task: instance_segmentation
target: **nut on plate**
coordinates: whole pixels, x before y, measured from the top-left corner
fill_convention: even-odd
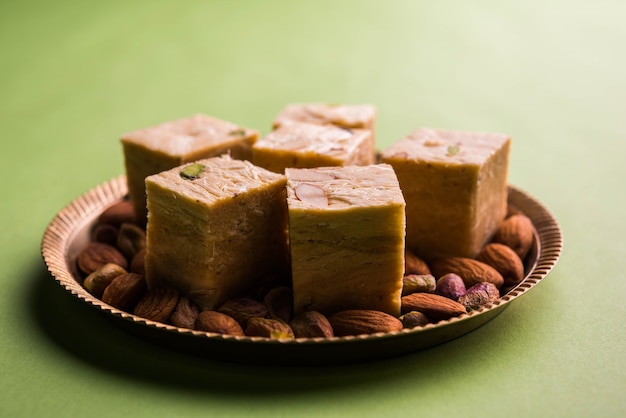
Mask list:
[[[466,287],[464,282],[462,278],[457,274],[453,273],[447,273],[438,279],[436,283],[436,288],[435,293],[449,298],[453,300],[457,301],[459,297],[463,295],[466,291]]]
[[[346,310],[337,312],[329,316],[328,319],[334,331],[335,336],[342,336],[379,333],[385,333],[403,330],[403,323],[396,317],[381,311],[373,310],[355,310]]]
[[[504,280],[501,274],[492,267],[484,263],[471,258],[461,257],[451,257],[434,261],[431,265],[431,269],[437,278],[449,273],[454,273],[460,276],[463,280],[466,287],[470,287],[477,283],[485,282],[489,282],[500,288],[503,284]]]
[[[135,305],[147,290],[147,286],[144,276],[133,273],[127,273],[116,277],[105,289],[102,297],[102,301],[114,307],[127,312],[131,312]]]
[[[197,316],[195,327],[198,330],[215,333],[239,336],[244,336],[243,330],[237,321],[233,318],[225,314],[215,311],[207,310],[202,312]]]
[[[281,320],[287,323],[293,318],[293,293],[291,288],[287,286],[280,286],[269,290],[263,299],[263,303],[267,309],[267,314],[269,318]]]
[[[156,288],[148,290],[138,301],[134,309],[133,314],[144,318],[158,322],[165,323],[173,312],[177,304],[179,296],[178,290],[168,286],[161,286]]]
[[[116,264],[127,270],[128,268],[128,263],[125,257],[118,249],[111,245],[92,241],[86,245],[78,255],[77,258],[77,265],[80,270],[87,275],[95,271],[104,265],[110,263]]]
[[[419,292],[433,293],[436,288],[436,281],[434,277],[430,274],[411,274],[403,276],[402,296],[409,294]]]
[[[468,289],[466,293],[459,298],[459,303],[466,307],[467,311],[477,309],[480,307],[498,300],[500,296],[499,291],[493,284],[485,282],[476,284]]]
[[[112,205],[103,211],[98,218],[97,223],[102,223],[117,226],[127,222],[131,223],[136,221],[135,213],[133,204],[127,200],[122,201]]]
[[[98,298],[101,298],[107,286],[118,276],[127,273],[125,269],[117,264],[107,263],[88,275],[83,282],[83,286],[89,293]]]
[[[172,325],[182,328],[195,329],[196,321],[200,311],[197,305],[186,296],[180,296],[173,312],[170,316],[169,321]]]
[[[503,286],[507,287],[515,285],[521,282],[524,277],[524,265],[516,252],[506,245],[494,242],[486,245],[477,256],[477,260],[489,265],[498,271],[502,276],[504,281]]]
[[[443,320],[458,316],[467,312],[465,306],[451,299],[440,295],[427,293],[414,293],[401,298],[401,310],[403,314],[413,311],[417,311],[422,313],[432,320]]]
[[[430,268],[428,267],[427,263],[408,249],[405,249],[405,275],[415,274],[416,275],[422,275],[431,274]]]
[[[533,223],[527,216],[520,214],[515,214],[502,221],[498,228],[494,237],[493,241],[499,243],[506,245],[516,252],[520,259],[524,260],[534,242],[535,230]]]
[[[247,325],[245,329],[245,336],[254,336],[275,339],[290,339],[294,338],[294,332],[288,324],[280,320],[268,318],[256,317],[252,317],[247,321]]]
[[[229,300],[220,306],[217,311],[227,315],[235,319],[243,329],[245,328],[249,319],[253,317],[266,317],[268,313],[267,307],[263,303],[248,297],[242,297]]]
[[[332,327],[326,316],[317,311],[305,311],[293,318],[289,324],[293,331],[296,338],[326,338],[334,336],[334,332]]]
[[[399,318],[403,324],[404,328],[413,328],[426,325],[431,322],[429,318],[423,313],[418,311],[412,311],[406,313]]]

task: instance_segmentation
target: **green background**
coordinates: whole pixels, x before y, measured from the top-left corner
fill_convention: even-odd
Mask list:
[[[491,416],[612,417],[626,416],[625,310],[626,194],[624,186],[626,143],[626,24],[626,3],[617,0],[573,1],[329,1],[142,1],[58,2],[3,1],[0,7],[0,179],[1,184],[0,235],[0,415],[8,417],[216,416],[323,417]],[[553,212],[564,230],[565,248],[559,263],[543,282],[489,323],[458,340],[402,357],[354,366],[277,368],[228,364],[190,356],[141,341],[69,295],[48,275],[40,255],[40,241],[47,224],[62,207],[87,190],[124,172],[119,137],[124,132],[201,112],[267,132],[273,117],[288,102],[372,103],[378,107],[378,147],[387,146],[418,126],[504,132],[513,136],[509,181],[534,195]]]

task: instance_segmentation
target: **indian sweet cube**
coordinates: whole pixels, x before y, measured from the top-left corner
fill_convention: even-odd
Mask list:
[[[407,229],[407,247],[419,256],[427,260],[454,256],[474,257],[491,237],[506,214],[508,163],[511,139],[508,135],[502,134],[420,128],[381,152],[381,161],[392,165],[399,180],[406,203]]]
[[[227,121],[200,114],[167,122],[154,126],[127,133],[121,137],[125,162],[125,169],[130,197],[135,209],[138,221],[145,222],[146,214],[145,178],[150,175],[165,171],[185,163],[226,153],[237,159],[251,159],[251,148],[258,138],[258,132]]]
[[[228,154],[190,163],[147,177],[146,182],[148,212],[145,269],[149,288],[165,284],[176,288],[195,302],[203,309],[215,309],[228,299],[242,295],[267,273],[280,269],[288,269],[286,177],[255,166],[248,161],[232,159]]]
[[[327,314],[346,309],[371,309],[383,311],[393,315],[399,315],[404,264],[405,204],[397,178],[391,166],[386,164],[364,166],[325,167],[306,169],[288,168],[286,172],[289,221],[289,235],[295,312],[318,311]]]

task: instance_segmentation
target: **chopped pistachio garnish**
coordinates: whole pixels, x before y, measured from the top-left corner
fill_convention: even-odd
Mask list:
[[[204,165],[198,163],[194,163],[187,166],[180,172],[180,176],[185,179],[190,180],[194,179],[199,177],[200,173],[204,170]]]
[[[459,152],[460,148],[458,145],[451,145],[447,147],[447,152],[446,156],[453,156]]]
[[[229,134],[231,136],[244,136],[246,133],[245,129],[239,128],[240,129],[235,129],[230,131]]]

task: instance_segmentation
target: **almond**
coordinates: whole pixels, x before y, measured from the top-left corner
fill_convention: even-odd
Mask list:
[[[137,302],[145,294],[147,287],[144,276],[133,273],[125,273],[114,278],[104,291],[102,297],[102,301],[112,306],[127,312],[131,312]]]
[[[137,303],[132,314],[157,322],[165,323],[173,312],[178,302],[179,294],[177,290],[168,286],[162,286],[147,291]]]
[[[334,336],[334,332],[330,323],[324,315],[317,311],[306,311],[296,316],[295,316],[289,324],[293,331],[296,338],[325,338]]]
[[[432,274],[426,262],[420,258],[412,252],[406,248],[405,253],[405,275],[414,274],[421,275]]]
[[[382,332],[387,333],[401,330],[403,326],[402,322],[397,318],[391,315],[381,311],[371,310],[345,310],[333,314],[328,319],[336,336],[340,336],[366,334],[370,334]]]
[[[206,311],[202,311],[198,316],[196,320],[196,329],[209,332],[239,336],[244,336],[243,330],[237,321],[233,318],[225,314],[215,311],[208,310]]]
[[[247,297],[233,298],[225,303],[216,310],[235,319],[239,323],[242,328],[245,328],[249,319],[255,317],[265,317],[269,314],[267,308],[263,303]]]
[[[429,318],[435,320],[439,320],[448,319],[462,314],[467,312],[465,306],[453,300],[443,296],[435,294],[423,293],[414,293],[401,298],[401,307],[402,313],[407,313],[413,311],[421,312]]]
[[[245,336],[256,336],[275,339],[290,339],[294,338],[294,333],[290,326],[283,321],[275,319],[258,317],[253,317],[248,320],[245,332]]]
[[[195,329],[196,320],[199,315],[199,307],[186,296],[180,296],[174,311],[169,318],[171,324],[178,327],[191,329]]]
[[[504,220],[500,225],[494,237],[494,242],[500,243],[508,246],[518,255],[521,260],[524,260],[530,249],[534,241],[535,229],[530,219],[524,215],[520,214],[515,214]]]
[[[497,243],[490,243],[484,247],[482,251],[478,255],[476,259],[491,266],[501,274],[504,280],[503,286],[507,287],[516,285],[522,281],[524,276],[524,267],[521,259],[511,248],[503,244]]]
[[[87,275],[92,273],[106,264],[111,263],[116,264],[127,270],[128,268],[128,263],[125,257],[118,249],[111,245],[98,242],[91,242],[77,255],[77,265],[80,270]]]
[[[477,260],[463,257],[453,257],[437,260],[431,264],[431,269],[437,278],[449,273],[454,273],[460,276],[463,280],[467,288],[472,286],[477,283],[486,282],[492,283],[499,289],[503,284],[504,280],[501,274],[491,266]]]
[[[325,192],[322,188],[316,186],[308,183],[301,183],[295,187],[295,193],[297,198],[301,201],[313,206],[320,208],[324,208],[328,206],[328,198]]]

